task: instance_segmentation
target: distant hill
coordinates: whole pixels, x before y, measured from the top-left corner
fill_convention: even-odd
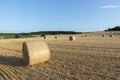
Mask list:
[[[120,31],[120,26],[116,26],[113,28],[109,28],[106,30],[104,31]]]

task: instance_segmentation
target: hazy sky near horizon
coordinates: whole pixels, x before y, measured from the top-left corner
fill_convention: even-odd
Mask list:
[[[25,32],[44,31],[67,31],[79,31],[83,32],[92,31],[101,31],[106,29],[110,27],[114,27],[115,26],[120,25],[120,0],[0,0],[0,33],[19,32]]]

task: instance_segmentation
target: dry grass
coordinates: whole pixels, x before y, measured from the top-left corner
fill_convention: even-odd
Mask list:
[[[68,36],[70,35],[60,35],[60,39],[58,40],[53,40],[53,36],[47,36],[50,38],[46,40],[49,45],[51,52],[51,58],[48,62],[36,65],[32,67],[28,67],[24,65],[22,58],[22,42],[25,41],[31,40],[32,39],[22,40],[1,40],[0,43],[0,80],[27,80],[25,79],[32,80],[78,80],[119,80],[120,78],[120,36],[114,36],[114,38],[106,37],[102,38],[101,35],[96,35],[89,37],[81,37],[81,35],[76,35],[74,36],[78,38],[76,40],[72,42],[68,41]],[[37,38],[33,40],[41,40],[41,38]]]

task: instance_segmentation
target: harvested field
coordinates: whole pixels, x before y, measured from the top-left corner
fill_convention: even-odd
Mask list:
[[[35,38],[32,40],[43,40],[47,42],[50,48],[51,54],[51,58],[48,62],[36,65],[32,67],[25,66],[23,62],[22,55],[22,45],[23,41],[31,40],[32,39],[28,39],[8,40],[1,40],[0,43],[0,80],[120,80],[120,37],[118,36],[114,36],[113,38],[107,37],[101,37],[101,35],[97,36],[85,37],[81,37],[81,35],[73,35],[78,38],[76,40],[72,42],[68,40],[68,36],[70,35],[64,36],[66,35],[60,35],[60,37],[58,40],[54,40],[53,37],[54,36],[47,36],[50,37],[46,40],[45,40],[41,38]]]

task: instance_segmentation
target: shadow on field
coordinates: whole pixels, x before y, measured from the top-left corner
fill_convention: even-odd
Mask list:
[[[4,65],[17,66],[25,66],[25,65],[22,58],[20,58],[12,56],[4,56],[0,55],[0,64]]]

